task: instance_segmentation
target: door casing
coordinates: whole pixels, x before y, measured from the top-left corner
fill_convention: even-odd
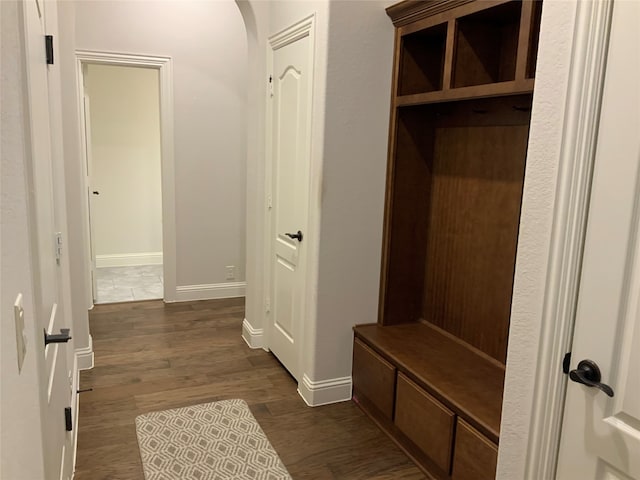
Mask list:
[[[164,302],[176,302],[176,245],[174,148],[173,131],[173,88],[172,61],[170,57],[149,56],[82,50],[76,50],[76,75],[77,75],[80,135],[83,146],[82,152],[85,183],[84,188],[87,205],[85,220],[87,235],[87,241],[91,241],[89,213],[89,178],[87,152],[88,141],[85,127],[86,123],[84,106],[84,64],[94,64],[154,68],[159,71],[161,145],[162,219],[163,269]],[[89,278],[93,278],[93,268],[90,261],[87,266],[89,270]],[[91,251],[89,245],[86,251]]]
[[[553,56],[550,50],[557,47],[549,44],[545,50],[545,16],[553,7],[575,9],[575,21],[569,59],[569,74],[567,83],[560,88],[566,94],[566,102],[562,107],[562,131],[559,139],[543,139],[547,144],[557,142],[560,153],[552,214],[552,238],[538,238],[542,242],[550,241],[543,292],[539,293],[543,306],[539,326],[540,335],[536,339],[538,348],[534,356],[508,355],[505,399],[518,389],[517,380],[511,387],[509,377],[522,376],[522,366],[527,365],[527,375],[534,376],[532,408],[522,415],[523,405],[507,402],[503,404],[502,425],[510,423],[525,424],[529,427],[523,436],[527,451],[518,451],[522,444],[511,442],[500,445],[497,478],[506,480],[510,478],[508,470],[514,457],[523,453],[524,478],[554,478],[557,461],[567,379],[561,368],[562,361],[572,342],[576,302],[578,290],[594,159],[613,0],[604,0],[597,2],[548,2],[544,2],[539,55]],[[521,344],[531,343],[531,339],[519,337],[513,322],[509,340],[510,349],[518,350]],[[518,280],[520,256],[525,257],[531,253],[522,252],[519,245],[516,272],[516,284]],[[532,125],[536,122],[538,97],[534,94]],[[532,132],[529,145],[542,140],[533,138],[536,132]],[[535,78],[542,79],[539,70]]]

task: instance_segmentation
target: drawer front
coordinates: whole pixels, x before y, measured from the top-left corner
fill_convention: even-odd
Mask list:
[[[459,419],[456,433],[455,450],[453,466],[453,480],[494,480],[496,472],[498,450],[496,445],[463,421]]]
[[[370,404],[372,404],[386,417],[390,420],[392,419],[394,401],[396,368],[385,360],[355,337],[354,341],[353,362],[353,383],[355,393],[364,395]]]
[[[398,373],[395,415],[394,423],[402,432],[407,437],[438,466],[446,473],[450,473],[455,414],[401,373]]]

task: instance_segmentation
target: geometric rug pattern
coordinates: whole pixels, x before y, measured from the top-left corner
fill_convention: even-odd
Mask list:
[[[249,409],[245,401],[234,399],[139,415],[136,419],[136,431],[146,480],[291,480],[289,474]]]

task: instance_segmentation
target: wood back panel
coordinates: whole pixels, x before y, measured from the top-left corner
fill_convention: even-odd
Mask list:
[[[511,104],[503,99],[499,102],[485,102],[483,107],[468,105],[471,113],[467,121],[457,125],[454,118],[444,120],[445,125],[436,127],[432,171],[431,192],[428,217],[428,235],[425,264],[423,318],[442,328],[501,362],[505,362],[515,260],[528,133],[528,113],[515,110]],[[456,105],[458,116],[464,115],[464,105]]]
[[[383,324],[391,325],[424,319],[440,327],[501,362],[505,362],[513,278],[528,134],[530,94],[489,99],[401,108],[398,119],[392,202],[391,224],[389,229],[388,258]]]

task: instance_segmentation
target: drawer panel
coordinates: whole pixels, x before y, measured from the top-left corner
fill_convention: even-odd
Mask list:
[[[412,442],[446,473],[450,473],[455,414],[401,373],[398,373],[395,414],[394,423]]]
[[[353,383],[355,393],[364,395],[370,404],[372,404],[386,417],[391,421],[393,412],[395,387],[395,379],[396,371],[395,367],[377,354],[358,339],[354,337],[353,366]]]
[[[498,450],[496,445],[463,421],[458,419],[456,435],[454,460],[453,465],[453,480],[494,480],[496,472]]]

